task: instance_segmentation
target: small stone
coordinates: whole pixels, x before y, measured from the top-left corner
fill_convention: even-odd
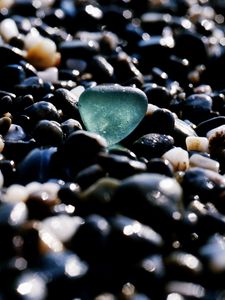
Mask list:
[[[5,202],[14,203],[25,202],[29,195],[27,190],[26,187],[23,186],[19,184],[13,184],[9,187],[8,187],[7,191],[4,196],[3,199]]]
[[[211,130],[207,132],[207,137],[209,140],[216,136],[224,136],[225,134],[225,125],[222,125],[217,127],[213,129],[211,129]]]
[[[175,147],[163,154],[162,158],[166,159],[173,165],[174,169],[174,171],[185,171],[189,166],[189,161],[188,152],[185,150],[179,147]]]
[[[208,150],[209,142],[207,138],[203,137],[190,136],[186,138],[186,142],[187,150],[189,151],[193,151],[208,152]]]
[[[55,43],[51,40],[47,38],[41,38],[39,42],[29,49],[26,57],[29,62],[39,69],[43,69],[56,66],[59,62],[60,58],[60,54],[57,51]]]
[[[130,134],[137,126],[144,117],[147,110],[147,97],[142,91],[136,88],[128,87],[123,87],[119,85],[101,85],[89,89],[82,93],[78,104],[81,117],[87,129],[88,130],[99,134],[107,140],[109,146],[117,143]]]
[[[214,160],[199,154],[193,154],[190,158],[190,167],[198,167],[211,170],[218,173],[219,171],[219,166],[220,166],[218,162]]]
[[[47,68],[47,69],[43,71],[39,71],[38,73],[38,77],[39,77],[44,81],[49,81],[53,83],[56,83],[58,80],[58,69],[55,67],[51,67]]]
[[[0,24],[0,33],[3,38],[6,42],[10,40],[11,38],[16,37],[19,33],[17,26],[14,20],[9,18],[5,18]]]
[[[163,154],[173,148],[174,144],[174,140],[172,136],[164,134],[153,133],[149,133],[141,137],[136,141],[134,143],[132,147],[133,152],[139,157],[144,157],[148,159],[156,158],[156,157],[160,158]]]

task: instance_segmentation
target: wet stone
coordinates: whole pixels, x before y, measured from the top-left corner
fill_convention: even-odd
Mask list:
[[[102,85],[87,90],[80,95],[78,106],[83,122],[88,130],[99,134],[106,139],[109,145],[115,144],[119,142],[133,131],[144,117],[147,109],[147,99],[144,93],[139,89],[128,87],[124,87],[117,85]]]
[[[89,132],[82,130],[77,130],[68,136],[62,148],[62,157],[66,164],[69,168],[72,174],[82,170],[82,169],[91,165],[97,162],[97,157],[100,152],[106,152],[107,143],[105,139],[99,135],[95,133]],[[80,147],[76,147],[79,143]]]
[[[141,138],[134,142],[133,146],[132,144],[132,149],[135,154],[139,157],[144,157],[148,159],[154,158],[158,157],[159,159],[164,153],[173,148],[174,142],[174,140],[172,136],[163,134],[154,133],[150,133],[141,137]]]
[[[219,116],[217,117],[208,119],[198,124],[198,126],[196,128],[196,133],[200,136],[206,136],[207,133],[211,130],[222,125],[225,125],[225,116]]]
[[[33,133],[33,137],[40,146],[58,146],[62,144],[63,138],[63,132],[61,128],[59,123],[55,121],[44,120],[40,120],[35,127]]]
[[[202,94],[193,94],[188,97],[183,103],[183,107],[182,114],[184,119],[187,119],[192,122],[196,124],[198,124],[203,121],[204,121],[210,117],[210,113],[212,109],[212,100],[210,96]]]
[[[26,75],[24,70],[22,67],[22,66],[14,64],[15,65],[8,65],[1,69],[0,74],[0,88],[13,91],[15,85],[20,83],[24,80]]]
[[[151,85],[147,85],[145,89],[146,96],[148,97],[148,102],[151,104],[157,105],[158,107],[163,108],[168,108],[171,100],[172,100],[172,98],[169,92],[165,87],[156,85],[157,84],[149,84]]]
[[[135,175],[123,180],[118,188],[113,195],[112,202],[115,209],[117,211],[150,226],[165,237],[163,227],[167,225],[167,238],[170,238],[169,235],[170,230],[178,222],[180,217],[182,191],[181,187],[175,179],[155,173],[144,173],[146,174]],[[164,220],[164,224],[159,224],[158,220],[161,216]],[[177,214],[177,219],[172,218]]]

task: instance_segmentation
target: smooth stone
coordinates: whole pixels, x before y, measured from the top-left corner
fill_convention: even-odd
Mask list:
[[[139,89],[131,87],[125,87],[118,85],[101,85],[91,88],[90,88],[83,92],[79,99],[78,105],[82,120],[87,130],[97,133],[105,138],[110,146],[119,142],[133,131],[144,117],[147,110],[147,103],[148,101],[146,95]]]

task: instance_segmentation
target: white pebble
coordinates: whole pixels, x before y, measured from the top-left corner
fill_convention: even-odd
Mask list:
[[[74,95],[78,98],[79,98],[81,94],[85,91],[85,88],[82,86],[80,85],[70,90],[71,93],[72,91],[73,95]]]
[[[154,111],[158,110],[160,108],[156,105],[152,104],[148,104],[147,109],[147,115],[152,115]]]
[[[208,148],[209,142],[207,138],[206,137],[188,136],[186,139],[186,146],[188,151],[193,151],[208,152],[209,149]]]
[[[43,8],[52,6],[55,2],[55,0],[40,0],[40,4],[42,8],[43,6]]]
[[[29,183],[26,185],[27,192],[30,194],[37,192],[41,190],[42,184],[38,182],[34,181]]]
[[[5,18],[0,24],[0,33],[4,40],[7,42],[12,38],[18,36],[19,34],[19,32],[16,24],[14,20],[9,18]]]
[[[54,252],[60,252],[63,250],[63,246],[59,239],[55,236],[52,232],[48,231],[46,227],[41,224],[43,223],[41,223],[39,232],[39,236],[42,242],[41,245],[41,251],[44,253],[49,251],[50,250]]]
[[[213,137],[215,137],[217,135],[222,135],[220,136],[224,135],[225,137],[225,125],[220,125],[222,126],[219,126],[207,132],[207,138],[210,139]]]
[[[190,167],[198,167],[211,170],[218,173],[219,171],[220,163],[212,159],[205,157],[199,154],[193,154],[190,158]]]
[[[43,71],[39,71],[38,73],[38,77],[45,81],[52,82],[52,83],[56,83],[58,80],[58,68],[54,67],[49,67],[51,68],[48,68]]]
[[[171,149],[163,154],[162,158],[167,159],[172,165],[174,169],[174,171],[184,171],[189,168],[189,157],[188,152],[180,147],[175,147]]]
[[[62,215],[46,218],[42,223],[47,229],[49,231],[57,237],[62,243],[68,241],[74,234],[82,222],[82,218],[81,218],[77,216],[73,217],[66,215]]]
[[[28,191],[27,191],[26,187],[23,186],[18,184],[12,184],[12,185],[8,187],[5,194],[4,195],[3,200],[7,202],[15,203],[22,202],[26,201],[29,195]]]
[[[41,189],[41,190],[45,192],[51,197],[54,199],[55,198],[57,198],[57,195],[60,188],[59,184],[52,182],[45,182],[47,183],[43,183]]]
[[[42,37],[36,28],[32,28],[29,33],[25,36],[24,40],[25,48],[26,49],[28,50],[36,45],[42,38]]]

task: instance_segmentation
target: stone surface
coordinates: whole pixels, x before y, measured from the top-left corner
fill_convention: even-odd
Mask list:
[[[81,96],[78,104],[81,117],[87,130],[97,133],[104,137],[110,146],[119,142],[133,131],[143,118],[147,110],[147,97],[141,90],[131,87],[125,87],[118,85],[100,85],[86,90]]]

